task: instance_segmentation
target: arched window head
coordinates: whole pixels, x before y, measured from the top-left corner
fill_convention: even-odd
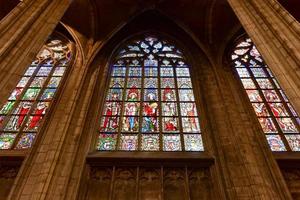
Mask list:
[[[97,149],[103,151],[113,151],[117,150],[122,151],[203,151],[203,147],[198,115],[190,74],[190,66],[186,64],[185,58],[182,52],[166,40],[150,36],[146,36],[139,39],[133,40],[122,46],[113,60],[111,67],[110,77],[101,119],[100,123]]]
[[[291,104],[271,71],[266,64],[250,38],[243,38],[236,46],[231,55],[231,58],[237,72],[244,87],[262,128],[272,151],[300,151],[300,139],[299,128],[300,120],[295,110]]]
[[[25,149],[31,147],[32,144],[40,127],[42,120],[49,109],[52,101],[66,71],[70,64],[72,56],[71,47],[71,42],[70,42],[53,35],[42,48],[35,59],[31,64],[13,91],[5,104],[0,107],[0,149]]]

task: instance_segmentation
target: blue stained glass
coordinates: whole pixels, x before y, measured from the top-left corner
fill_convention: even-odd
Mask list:
[[[56,67],[55,72],[54,70],[53,76],[63,76],[64,73],[66,69],[66,67]]]
[[[54,88],[58,87],[61,80],[61,77],[52,77],[49,82],[47,86],[48,87]]]
[[[24,75],[27,76],[31,76],[34,72],[36,69],[36,67],[29,67],[25,73]]]
[[[56,90],[57,89],[46,89],[40,99],[43,100],[52,100],[53,96],[54,97]]]
[[[142,74],[142,68],[140,67],[129,67],[128,77],[129,76],[133,76],[140,77]]]
[[[125,76],[126,72],[126,67],[115,67],[117,66],[113,67],[112,74],[112,76]]]
[[[48,76],[50,73],[51,72],[51,68],[45,67],[41,67],[38,72],[37,75],[38,76]]]
[[[156,89],[145,89],[144,92],[144,101],[157,101],[158,99],[158,90]]]
[[[157,77],[158,76],[158,72],[157,67],[145,67],[144,71],[145,69],[145,76],[148,77]]]
[[[190,77],[190,75],[189,68],[176,68],[176,73],[177,77]]]
[[[160,76],[163,77],[167,77],[174,76],[173,68],[171,67],[161,67],[160,70]]]

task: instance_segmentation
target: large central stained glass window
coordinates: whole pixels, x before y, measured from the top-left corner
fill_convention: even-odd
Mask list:
[[[203,147],[198,114],[190,74],[190,66],[186,64],[183,53],[166,40],[151,36],[146,36],[142,39],[132,40],[121,48],[114,59],[110,71],[109,88],[107,89],[105,101],[103,105],[102,114],[100,121],[97,149],[103,151],[203,151]]]

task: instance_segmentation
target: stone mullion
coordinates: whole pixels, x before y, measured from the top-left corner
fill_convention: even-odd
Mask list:
[[[265,61],[276,76],[283,89],[285,90],[298,113],[300,110],[300,72],[299,65],[300,61],[299,50],[300,48],[299,43],[300,39],[299,34],[300,25],[277,1],[271,0],[253,0],[249,1],[243,0],[228,0],[229,3],[239,19],[241,23],[249,35],[253,40],[258,49],[261,53]]]
[[[13,20],[11,25],[7,28],[5,34],[1,36],[1,40],[3,43],[5,48],[0,51],[0,66],[1,71],[0,76],[0,104],[5,101],[16,84],[21,77],[28,66],[54,29],[68,7],[70,2],[66,0],[64,2],[57,0],[49,1],[41,0],[36,2],[42,5],[37,5],[33,4],[24,11],[18,17],[19,23],[15,23],[15,25]],[[0,24],[0,31],[1,29],[3,24]]]

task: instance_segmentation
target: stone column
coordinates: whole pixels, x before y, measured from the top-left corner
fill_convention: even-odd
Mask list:
[[[300,112],[300,23],[295,19],[281,6],[277,0],[228,0],[229,3],[239,19],[248,34],[254,42],[266,62],[278,79],[280,83],[298,112]]]
[[[10,93],[16,85],[16,84],[20,79],[26,69],[35,57],[37,53],[45,42],[56,26],[65,12],[72,0],[22,0],[0,23],[0,104],[7,100]]]

